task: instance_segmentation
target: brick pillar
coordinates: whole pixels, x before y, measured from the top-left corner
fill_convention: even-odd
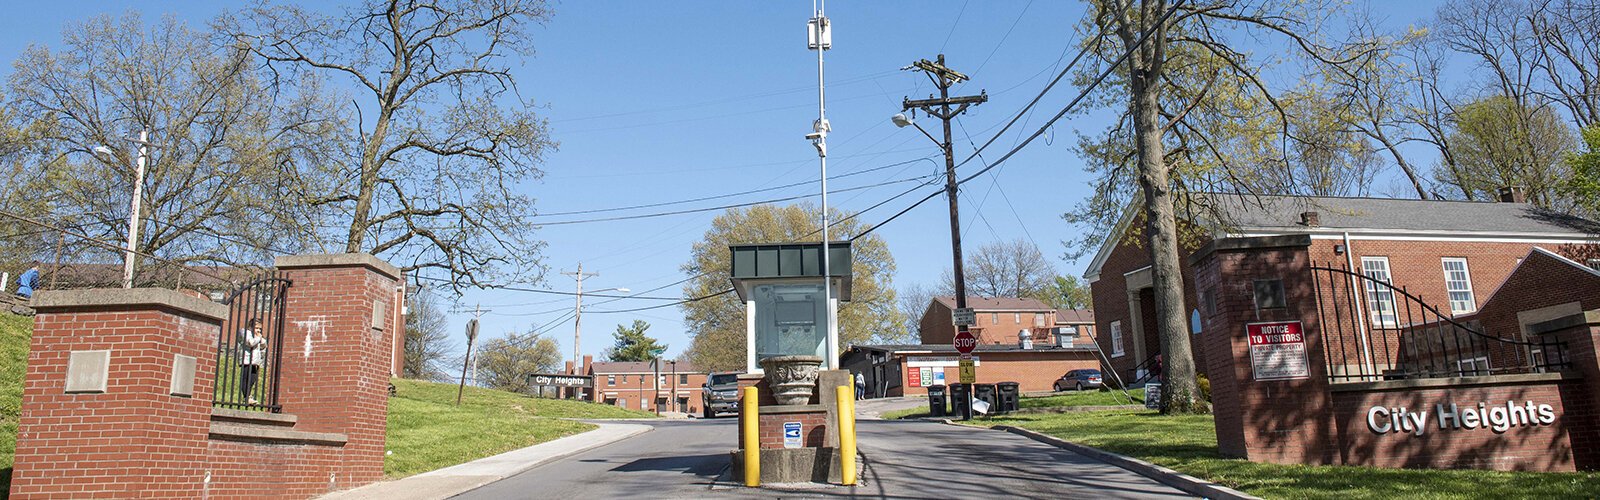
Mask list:
[[[335,488],[347,488],[382,479],[387,409],[387,390],[394,337],[402,326],[393,311],[400,274],[396,267],[365,254],[280,256],[274,264],[292,284],[287,291],[280,403],[285,413],[297,416],[296,430],[345,434],[348,439],[341,464],[335,476]]]
[[[1196,290],[1214,293],[1217,310],[1204,316],[1205,325],[1197,340],[1204,352],[1211,389],[1219,451],[1226,456],[1261,462],[1296,464],[1327,464],[1337,459],[1332,419],[1332,402],[1317,313],[1316,290],[1306,249],[1311,240],[1305,237],[1267,237],[1218,240],[1197,252],[1193,258]],[[1254,380],[1245,324],[1272,321],[1302,321],[1309,367],[1308,379],[1264,381]],[[1257,310],[1254,300],[1254,280],[1282,279],[1288,307]]]
[[[1569,433],[1576,469],[1584,471],[1600,470],[1600,310],[1592,310],[1566,319],[1566,325],[1551,331],[1536,331],[1531,333],[1550,335],[1566,343],[1566,356],[1570,365],[1568,369],[1581,375],[1579,380],[1561,386],[1563,417]]]
[[[107,289],[39,292],[31,304],[37,311],[25,378],[10,498],[201,498],[218,336],[227,307],[166,289]]]

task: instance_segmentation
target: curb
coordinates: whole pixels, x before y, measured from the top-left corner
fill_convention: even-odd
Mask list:
[[[1210,499],[1243,500],[1263,500],[1257,497],[1161,466],[1142,460],[1071,442],[1030,430],[1011,426],[1000,425],[989,428],[1019,435],[1102,461],[1129,470],[1185,492]],[[953,423],[946,421],[952,425],[963,425]]]

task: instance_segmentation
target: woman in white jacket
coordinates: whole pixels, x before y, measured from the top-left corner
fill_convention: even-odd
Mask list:
[[[243,329],[240,333],[243,350],[240,361],[242,382],[241,386],[242,392],[248,404],[257,404],[258,400],[252,394],[255,385],[259,376],[260,366],[266,359],[266,351],[267,339],[262,332],[260,319],[256,318],[251,320],[248,328]]]

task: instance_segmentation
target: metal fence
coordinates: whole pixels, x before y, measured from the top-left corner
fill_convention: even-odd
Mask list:
[[[1469,314],[1458,317],[1444,312],[1403,287],[1396,287],[1381,273],[1372,274],[1343,267],[1312,265],[1312,271],[1317,293],[1318,316],[1329,377],[1332,382],[1456,377],[1516,373],[1534,373],[1558,370],[1567,365],[1566,344],[1544,336],[1521,338],[1490,334]]]
[[[292,282],[269,270],[232,292],[223,301],[229,308],[229,316],[218,337],[217,371],[212,404],[218,407],[279,413],[282,409],[278,402],[280,381],[286,291]]]

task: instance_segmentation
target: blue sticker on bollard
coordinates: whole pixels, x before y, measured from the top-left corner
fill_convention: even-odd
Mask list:
[[[784,434],[784,448],[798,448],[803,447],[800,422],[786,422],[783,424]]]

